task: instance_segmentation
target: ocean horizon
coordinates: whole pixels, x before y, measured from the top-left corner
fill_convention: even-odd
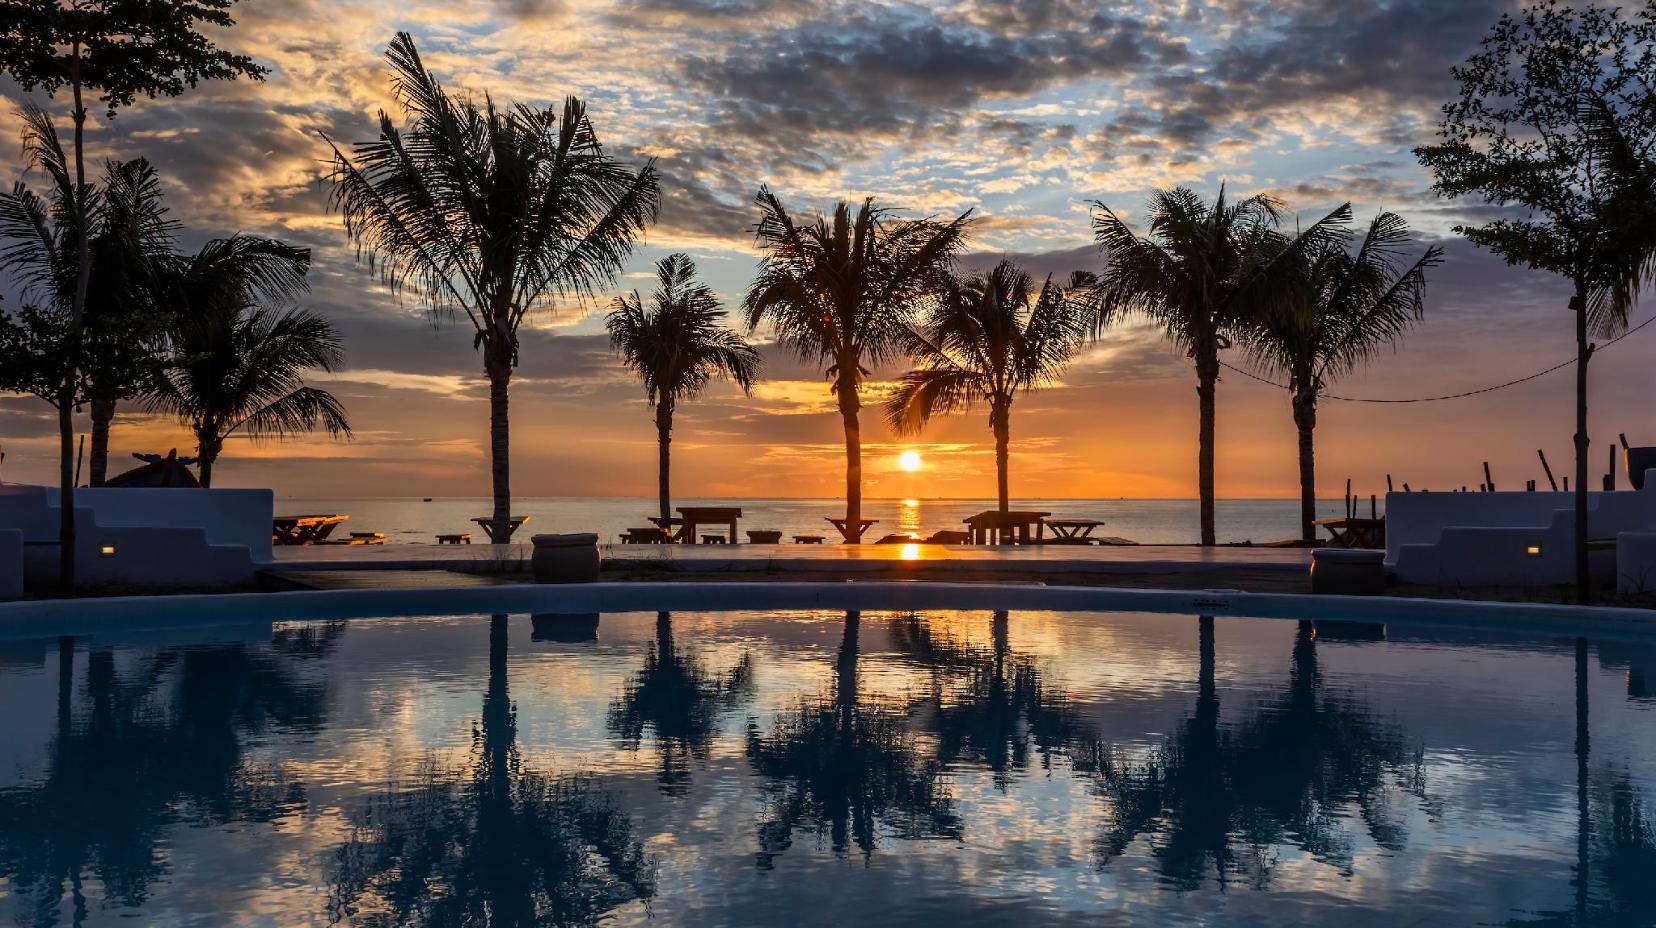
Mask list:
[[[389,543],[431,543],[439,533],[472,532],[479,543],[485,538],[471,519],[491,513],[490,497],[330,497],[278,495],[276,503],[277,515],[336,513],[351,516],[341,531],[383,531]],[[1143,544],[1193,544],[1199,540],[1197,499],[1037,498],[1012,500],[1012,509],[1053,512],[1053,518],[1091,518],[1105,523],[1095,534],[1121,538]],[[514,514],[530,517],[518,540],[540,532],[596,532],[604,543],[616,542],[627,528],[645,526],[656,511],[655,497],[524,497],[514,498]],[[685,496],[674,499],[674,505],[733,505],[744,509],[738,530],[778,530],[786,537],[810,534],[834,536],[826,517],[844,515],[843,497],[776,497],[750,498]],[[996,507],[996,500],[979,498],[880,497],[864,499],[864,517],[880,520],[868,533],[868,541],[890,533],[929,534],[941,529],[961,529],[966,516]],[[1217,537],[1221,543],[1266,542],[1298,537],[1299,503],[1298,499],[1221,499],[1216,502]],[[1343,516],[1343,499],[1318,500],[1318,518]],[[1358,509],[1365,514],[1369,504],[1364,498]]]

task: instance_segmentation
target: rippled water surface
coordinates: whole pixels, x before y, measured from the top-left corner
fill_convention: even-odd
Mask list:
[[[1582,639],[1481,639],[1350,624],[1169,616],[982,612],[630,614],[287,623],[143,637],[0,643],[0,920],[21,925],[1041,924],[1134,925],[1651,925],[1656,916],[1656,703],[1645,694],[1656,645]]]

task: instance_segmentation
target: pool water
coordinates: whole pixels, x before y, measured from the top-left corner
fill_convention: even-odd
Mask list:
[[[917,925],[1656,925],[1656,710],[1645,677],[1656,672],[1656,642],[1476,636],[1343,623],[1157,615],[981,612],[919,613],[675,613],[352,620],[194,631],[183,637],[0,642],[0,918],[18,925]]]

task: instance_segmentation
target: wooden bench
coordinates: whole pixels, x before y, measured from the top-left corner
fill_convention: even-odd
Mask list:
[[[793,540],[796,545],[807,545],[814,544],[819,545],[823,544],[825,540],[825,536],[815,535],[793,535]]]
[[[780,544],[783,532],[774,530],[751,530],[746,533],[750,543],[757,544]]]
[[[464,544],[471,545],[472,533],[450,533],[436,535],[438,545],[449,544],[457,545]]]

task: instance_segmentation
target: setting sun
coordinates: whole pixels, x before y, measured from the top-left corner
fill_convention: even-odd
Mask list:
[[[900,469],[906,472],[914,472],[919,470],[922,465],[922,460],[920,455],[916,451],[909,450],[901,453],[897,459],[897,464]]]

